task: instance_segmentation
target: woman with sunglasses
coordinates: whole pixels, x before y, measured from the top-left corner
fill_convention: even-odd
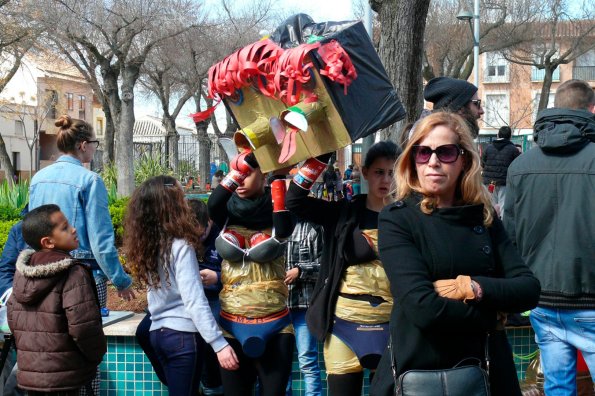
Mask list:
[[[368,195],[357,195],[350,201],[329,202],[309,196],[310,188],[317,177],[326,167],[330,154],[307,160],[300,169],[289,187],[286,203],[288,209],[296,213],[298,217],[323,226],[324,240],[320,270],[306,318],[309,329],[320,341],[324,341],[324,357],[330,396],[360,396],[362,389],[364,368],[375,370],[388,341],[388,322],[393,302],[387,278],[377,254],[378,213],[389,202],[394,165],[399,151],[393,142],[385,141],[374,144],[368,151],[362,171],[363,177],[368,181],[369,191]]]
[[[396,167],[396,201],[382,211],[379,218],[379,252],[388,276],[395,302],[391,315],[391,333],[393,357],[396,364],[396,377],[411,369],[450,369],[467,358],[475,358],[483,362],[490,358],[490,382],[492,395],[521,395],[510,347],[503,329],[499,312],[520,312],[536,307],[541,286],[509,240],[491,204],[489,194],[482,183],[480,161],[467,125],[459,115],[445,112],[437,112],[423,119],[413,133]],[[393,395],[390,353],[386,352],[380,365],[371,395]]]

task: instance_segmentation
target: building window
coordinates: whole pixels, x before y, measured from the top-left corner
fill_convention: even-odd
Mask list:
[[[532,120],[534,124],[537,117],[539,104],[541,95],[539,91],[534,94],[533,105],[533,116]],[[551,108],[554,107],[555,93],[556,92],[550,92],[548,101],[547,108]]]
[[[579,79],[585,81],[595,81],[595,50],[591,50],[576,59],[574,64],[573,71],[573,79]]]
[[[66,94],[67,98],[67,110],[72,111],[74,108],[74,102],[73,95],[72,93],[68,93]]]
[[[96,121],[96,134],[99,136],[103,136],[104,133],[103,120],[102,118],[97,118]]]
[[[83,95],[79,95],[79,119],[84,120],[86,120],[85,117],[86,101],[86,97]]]
[[[544,80],[545,74],[545,69],[539,69],[534,66],[532,66],[531,77],[531,81],[534,82],[541,82]],[[560,80],[560,69],[559,67],[554,70],[554,71],[552,75],[552,81],[557,82],[561,81]]]
[[[23,136],[24,134],[24,126],[23,121],[19,120],[15,120],[15,136]]]
[[[490,53],[486,53],[486,67],[484,75],[484,82],[508,82],[508,62],[501,54],[492,52]]]
[[[15,171],[16,171],[20,170],[21,166],[20,165],[20,152],[12,152],[12,164]]]
[[[508,95],[503,93],[490,93],[485,95],[485,106],[484,104],[485,115],[483,119],[487,128],[499,128],[500,126],[509,125],[510,109]]]

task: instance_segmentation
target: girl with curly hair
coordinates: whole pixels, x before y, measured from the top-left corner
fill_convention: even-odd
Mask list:
[[[203,233],[184,197],[182,186],[171,176],[157,176],[148,180],[136,189],[131,198],[125,220],[124,251],[131,269],[140,282],[148,286],[148,308],[151,315],[150,341],[164,370],[170,393],[176,395],[193,395],[198,394],[204,345],[206,341],[216,353],[221,366],[227,370],[238,369],[238,359],[219,329],[214,319],[202,286],[196,252],[201,246],[200,237]]]

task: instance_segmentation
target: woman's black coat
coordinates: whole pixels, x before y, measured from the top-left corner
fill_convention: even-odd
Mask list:
[[[420,211],[418,198],[411,197],[405,201],[398,201],[384,208],[379,217],[379,253],[390,282],[395,302],[391,316],[391,334],[397,366],[397,376],[410,369],[442,369],[451,368],[465,358],[474,357],[484,360],[484,350],[487,332],[493,332],[491,346],[494,351],[490,375],[493,395],[520,393],[510,349],[503,332],[494,332],[497,312],[521,312],[535,307],[539,299],[540,285],[509,240],[500,220],[496,218],[490,228],[483,227],[483,205],[466,206],[436,209],[430,216]],[[442,279],[453,279],[460,275],[468,275],[482,286],[483,298],[479,303],[466,303],[441,297],[435,292],[432,282]],[[393,378],[386,355],[376,374],[377,382]],[[377,387],[372,395],[384,394]]]

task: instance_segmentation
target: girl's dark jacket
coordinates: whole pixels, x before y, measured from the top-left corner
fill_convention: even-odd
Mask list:
[[[341,252],[345,252],[345,245],[360,220],[359,215],[366,209],[366,195],[358,195],[351,201],[343,200],[336,202],[329,202],[307,196],[310,193],[291,182],[286,199],[286,208],[295,213],[298,217],[316,224],[322,225],[324,230],[324,245],[319,276],[314,289],[310,306],[306,314],[306,318],[309,330],[316,336],[318,340],[323,341],[327,334],[332,328],[332,321],[338,296],[338,292],[343,271],[346,267],[346,262]]]
[[[23,250],[17,261],[12,294],[7,305],[8,323],[16,341],[18,367],[17,380],[21,388],[41,392],[55,392],[79,389],[95,377],[97,368],[106,351],[106,345],[95,284],[89,269],[70,257],[68,253],[56,251],[43,251]]]
[[[539,282],[524,262],[510,241],[499,219],[495,218],[489,229],[483,225],[483,204],[436,209],[431,215],[424,214],[419,207],[419,197],[411,197],[404,201],[398,201],[384,208],[379,217],[379,254],[390,283],[395,302],[391,313],[390,328],[398,375],[413,369],[450,369],[465,358],[473,357],[483,361],[485,357],[485,343],[489,332],[491,361],[490,379],[492,395],[520,395],[520,390],[509,344],[503,331],[496,331],[497,312],[523,312],[536,306],[540,290]],[[466,303],[441,297],[434,291],[433,282],[442,279],[454,279],[459,275],[468,275],[480,285],[483,291],[482,301]],[[390,355],[385,352],[375,377],[391,380]],[[375,385],[373,395],[389,394],[379,391]]]

